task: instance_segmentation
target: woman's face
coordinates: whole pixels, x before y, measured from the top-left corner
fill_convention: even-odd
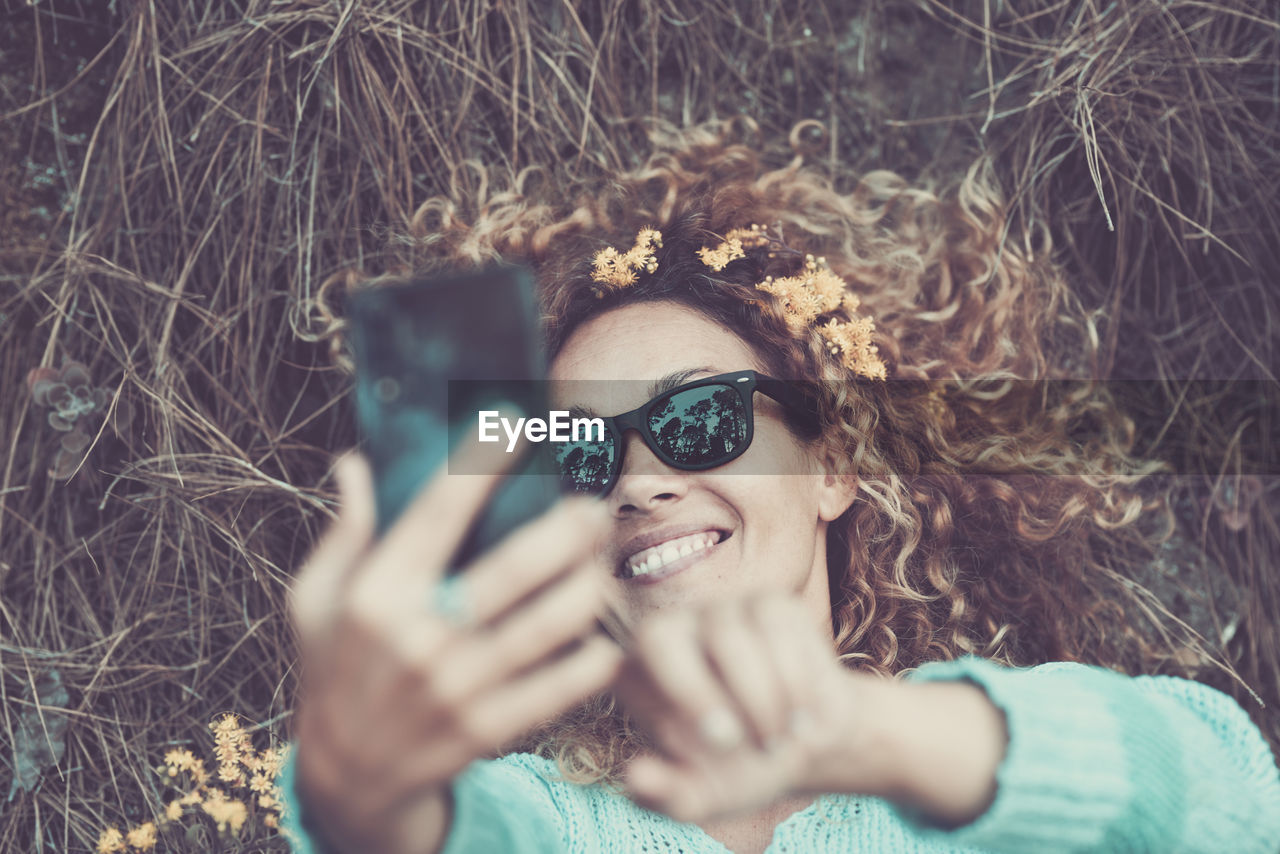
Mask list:
[[[630,626],[657,609],[699,604],[760,591],[794,591],[812,605],[815,615],[830,623],[830,596],[826,567],[825,531],[852,501],[853,491],[837,478],[823,474],[819,460],[785,426],[780,405],[758,391],[754,395],[755,426],[752,444],[742,456],[718,468],[690,473],[670,468],[653,454],[636,431],[627,431],[619,479],[606,498],[614,521],[609,537],[596,548],[597,562],[612,581],[621,618]],[[740,369],[767,371],[743,340],[722,326],[677,303],[661,302],[629,305],[594,317],[575,331],[550,367],[555,409],[577,406],[608,417],[639,407],[653,396],[649,385],[676,372],[679,383]],[[627,566],[656,552],[661,556],[673,539],[677,554],[687,545],[690,553],[645,574],[629,577]]]

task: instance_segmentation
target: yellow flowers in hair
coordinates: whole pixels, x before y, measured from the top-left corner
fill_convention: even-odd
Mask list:
[[[797,274],[779,278],[767,277],[755,287],[776,296],[790,330],[799,336],[814,325],[829,353],[854,374],[871,379],[886,379],[887,369],[872,341],[874,323],[870,318],[857,315],[861,300],[848,289],[847,283],[827,266],[825,259],[807,255],[801,270]],[[591,279],[602,287],[592,288],[597,298],[603,297],[607,289],[620,289],[636,284],[640,270],[652,274],[658,267],[655,250],[662,247],[662,236],[656,229],[645,227],[640,230],[631,249],[622,254],[615,247],[605,247],[594,255]],[[729,263],[746,257],[747,250],[770,248],[769,258],[781,253],[800,254],[771,237],[765,225],[753,224],[748,227],[731,229],[717,246],[700,248],[696,253],[705,266],[716,272],[722,271]],[[841,311],[849,320],[829,316]],[[220,768],[220,780],[229,781]],[[826,322],[818,324],[822,316],[828,316]],[[220,744],[220,751],[230,752]]]
[[[807,255],[802,270],[795,275],[778,278],[768,276],[755,287],[776,297],[791,331],[798,335],[817,323],[820,317],[841,311],[851,320],[847,321],[832,317],[815,329],[825,341],[827,350],[854,374],[871,379],[885,379],[888,371],[871,339],[875,326],[871,318],[858,316],[859,298],[848,290],[847,283],[827,266],[825,259]],[[763,226],[753,225],[749,228],[731,230],[717,247],[700,249],[698,254],[705,265],[716,271],[722,270],[730,261],[745,257],[745,249],[767,246],[772,242]]]
[[[754,224],[747,228],[733,229],[725,235],[724,241],[714,249],[705,248],[698,250],[697,254],[704,264],[713,270],[719,272],[732,261],[745,257],[745,249],[767,245],[769,240],[762,225]]]
[[[646,227],[641,229],[632,248],[625,253],[620,253],[613,247],[607,247],[597,252],[593,260],[593,271],[591,277],[594,281],[615,289],[629,286],[637,282],[637,273],[642,270],[652,274],[657,268],[657,262],[654,250],[663,246],[660,232],[655,229]],[[596,289],[596,297],[603,297],[604,293],[603,289]]]

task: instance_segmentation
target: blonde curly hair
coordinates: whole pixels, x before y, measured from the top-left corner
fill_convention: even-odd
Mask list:
[[[933,660],[975,654],[1016,666],[1071,659],[1132,672],[1185,673],[1188,649],[1207,659],[1192,632],[1163,618],[1129,568],[1150,559],[1150,549],[1173,525],[1165,500],[1143,477],[1161,467],[1130,457],[1133,427],[1104,389],[1090,386],[1099,345],[1093,323],[1053,261],[1049,233],[1010,234],[1003,204],[986,168],[977,165],[947,192],[913,184],[888,171],[871,171],[843,191],[804,163],[803,155],[770,167],[750,124],[741,120],[655,134],[655,151],[640,168],[592,184],[574,201],[529,189],[538,170],[524,170],[507,189],[490,195],[486,170],[474,164],[479,181],[419,207],[400,246],[405,270],[504,259],[528,263],[537,275],[552,358],[578,326],[604,311],[636,301],[667,300],[695,309],[741,335],[776,377],[822,379],[820,444],[858,476],[858,500],[828,531],[833,630],[838,654],[848,666],[893,676]],[[790,259],[740,259],[715,272],[695,253],[748,223],[770,223],[800,252],[819,256],[847,282],[877,326],[874,341],[889,368],[890,382],[859,380],[829,352],[816,328],[795,335],[774,298],[755,287],[767,274],[789,274]],[[515,747],[555,758],[566,778],[617,783],[626,760],[647,745],[609,696],[599,696],[539,729]],[[603,294],[591,286],[591,257],[605,245],[626,245],[647,225],[662,231],[656,266],[628,286]]]

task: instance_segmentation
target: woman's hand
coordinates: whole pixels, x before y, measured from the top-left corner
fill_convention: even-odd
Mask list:
[[[664,756],[638,756],[628,769],[627,788],[636,802],[682,821],[699,822],[760,808],[788,794],[823,791],[824,756],[829,735],[855,730],[863,712],[855,689],[880,680],[850,672],[836,660],[830,639],[820,632],[818,618],[796,597],[778,593],[718,603],[701,611],[683,610],[652,615],[637,627],[617,690],[621,700],[659,744]]]
[[[941,826],[967,823],[986,809],[995,793],[995,774],[1007,741],[1002,715],[976,686],[965,683],[910,684],[853,671],[840,664],[819,619],[795,596],[775,594],[720,603],[705,610],[655,614],[638,627],[617,691],[624,703],[656,739],[664,755],[637,757],[628,769],[627,790],[638,803],[682,821],[703,822],[760,809],[786,796],[839,792],[882,797],[912,808]]]
[[[462,538],[500,480],[500,475],[437,476],[383,538],[374,543],[374,498],[369,468],[361,458],[348,454],[336,468],[342,495],[341,515],[302,570],[292,590],[291,609],[299,634],[304,672],[296,729],[297,785],[326,838],[344,851],[419,852],[441,848],[449,826],[448,781],[474,759],[496,752],[500,746],[613,680],[622,661],[619,648],[594,630],[603,606],[603,584],[591,564],[591,548],[608,520],[602,504],[569,500],[513,534],[466,569],[459,581],[467,608],[462,618],[433,613],[431,594]]]

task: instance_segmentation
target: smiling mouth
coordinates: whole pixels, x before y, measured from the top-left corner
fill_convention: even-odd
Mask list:
[[[625,560],[616,573],[617,577],[625,580],[648,577],[655,578],[667,575],[702,558],[708,551],[728,539],[732,535],[729,531],[708,530],[675,538],[638,552]]]

